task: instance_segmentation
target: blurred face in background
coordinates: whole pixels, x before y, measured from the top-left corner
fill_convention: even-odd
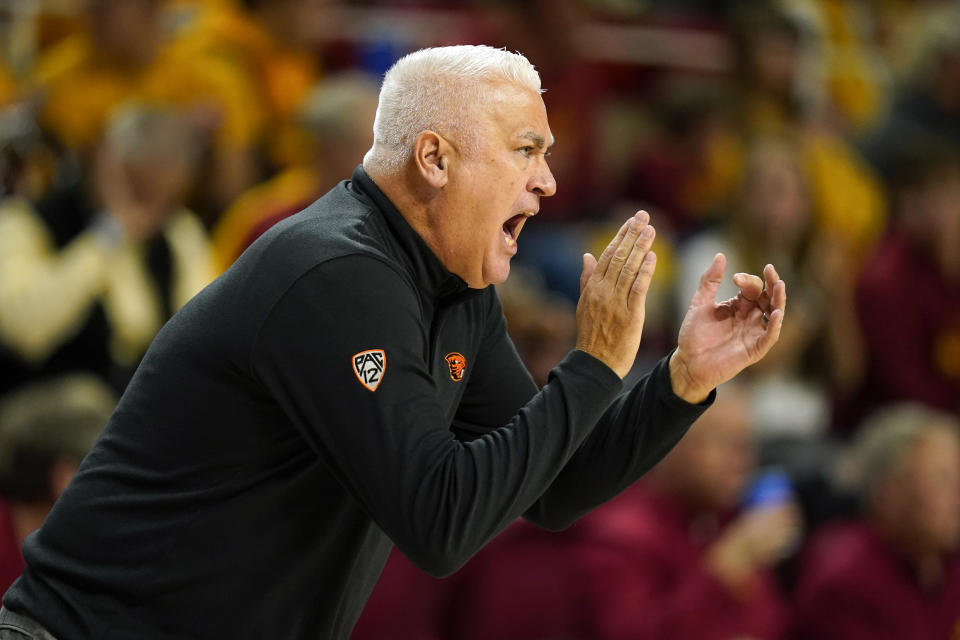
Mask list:
[[[890,518],[898,527],[897,535],[912,552],[943,554],[957,549],[960,544],[960,440],[950,431],[933,431],[922,437],[905,457],[902,472],[890,479],[890,487],[884,496],[890,503],[887,507],[891,509]]]
[[[323,193],[341,180],[350,176],[358,163],[358,159],[362,159],[373,143],[373,125],[377,104],[375,92],[371,100],[354,104],[349,114],[345,117],[341,127],[336,132],[330,131],[324,136],[314,135],[315,161],[323,183]]]
[[[184,119],[181,113],[144,105],[131,104],[117,113],[109,123],[97,153],[94,180],[101,207],[121,222],[129,236],[138,239],[146,239],[158,231],[176,209],[181,207],[194,175],[194,149],[192,142],[193,130]]]
[[[794,35],[782,30],[770,29],[754,34],[750,54],[750,60],[755,81],[760,88],[780,96],[789,97],[792,93],[798,65],[799,45]]]
[[[795,151],[788,145],[772,141],[758,143],[750,153],[742,196],[743,215],[748,229],[764,240],[781,247],[794,247],[805,235],[811,222],[810,204],[807,183]]]
[[[656,476],[660,483],[687,503],[692,509],[717,511],[733,507],[738,503],[755,468],[755,448],[748,397],[740,390],[726,389],[720,392],[714,405],[695,423],[677,446],[657,467]]]
[[[919,205],[931,239],[936,259],[946,275],[954,281],[960,281],[960,165],[956,165],[947,170],[941,176],[926,187],[919,196]]]
[[[146,210],[159,217],[166,217],[182,203],[191,179],[191,172],[188,164],[177,159],[160,157],[128,163],[125,168],[130,181],[131,193],[135,200]]]

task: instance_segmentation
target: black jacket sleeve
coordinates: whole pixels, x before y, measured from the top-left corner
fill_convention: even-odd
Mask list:
[[[565,528],[589,510],[612,498],[635,481],[667,454],[714,399],[715,391],[703,404],[691,405],[674,395],[669,378],[668,356],[632,388],[620,394],[599,420],[595,428],[550,487],[524,516],[541,527],[555,530]],[[458,416],[458,426],[467,431],[483,432],[483,425],[497,425],[505,422],[535,393],[536,388],[509,338],[500,305],[496,304],[491,313],[489,332]]]
[[[670,381],[667,356],[629,390],[621,394],[604,414],[590,435],[541,499],[525,514],[526,518],[542,527],[553,530],[563,529],[593,508],[614,497],[638,479],[664,457],[682,437],[693,423],[714,402],[716,390],[701,404],[692,405],[674,395]]]
[[[535,502],[545,492],[620,390],[621,382],[606,366],[584,353],[573,353],[556,368],[549,383],[502,426],[469,443],[456,440],[438,405],[435,384],[425,366],[427,332],[414,286],[400,273],[374,257],[352,256],[326,262],[301,276],[276,303],[261,327],[251,354],[251,372],[274,397],[330,471],[380,527],[418,566],[435,575],[449,574]],[[353,354],[381,348],[386,356],[379,386],[373,392],[360,383],[352,367]]]

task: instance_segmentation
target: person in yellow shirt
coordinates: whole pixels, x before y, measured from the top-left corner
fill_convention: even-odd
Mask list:
[[[780,10],[752,7],[736,17],[734,33],[737,95],[735,100],[741,138],[739,150],[733,153],[737,166],[742,170],[751,140],[765,136],[792,137],[800,148],[803,166],[809,178],[816,224],[820,232],[844,248],[854,261],[861,259],[876,240],[884,227],[887,211],[883,190],[877,178],[863,159],[832,127],[826,114],[806,86],[810,81],[802,66],[805,43],[801,27],[793,17]],[[727,172],[739,182],[742,176],[739,172]]]
[[[20,380],[4,380],[11,385],[34,377],[71,370],[91,370],[122,388],[163,322],[214,277],[208,239],[200,221],[181,204],[194,167],[191,130],[178,113],[144,105],[125,108],[110,119],[91,179],[57,189],[35,204],[20,198],[10,198],[0,203],[0,369],[19,372]]]
[[[191,11],[192,17],[177,39],[177,46],[190,58],[214,59],[233,68],[257,87],[260,105],[272,135],[265,141],[268,159],[277,166],[288,166],[297,163],[295,122],[299,106],[311,89],[322,77],[318,40],[331,18],[325,0],[209,0]]]
[[[356,158],[362,157],[373,141],[373,122],[376,111],[378,90],[376,79],[356,72],[332,77],[313,88],[301,105],[297,119],[301,132],[299,156],[304,160],[283,171],[273,178],[247,191],[226,211],[213,231],[213,243],[218,267],[224,271],[261,234],[274,223],[300,210],[352,173]]]
[[[86,152],[95,144],[112,110],[130,99],[174,105],[186,111],[208,149],[212,159],[209,168],[209,217],[214,218],[222,207],[256,179],[253,149],[262,133],[263,120],[256,88],[231,65],[210,56],[188,57],[185,52],[172,44],[164,28],[161,0],[91,0],[86,13],[86,29],[59,42],[42,56],[32,77],[33,88],[41,98],[41,121],[68,148]]]

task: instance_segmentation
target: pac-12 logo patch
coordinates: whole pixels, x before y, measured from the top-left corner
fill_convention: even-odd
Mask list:
[[[352,358],[353,370],[359,381],[370,391],[376,391],[384,375],[386,363],[386,358],[384,350],[380,349],[372,349],[357,353]]]
[[[462,381],[465,369],[467,365],[465,357],[461,354],[457,352],[451,352],[446,355],[445,359],[448,365],[449,373],[452,380],[457,381]]]

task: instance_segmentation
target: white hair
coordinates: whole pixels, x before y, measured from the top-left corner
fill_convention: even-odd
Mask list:
[[[415,139],[423,131],[432,130],[443,135],[456,136],[458,142],[469,152],[476,140],[476,123],[471,118],[470,106],[483,103],[492,82],[504,81],[541,93],[540,77],[534,67],[523,55],[483,45],[460,45],[424,49],[408,54],[395,63],[385,74],[374,124],[374,146],[364,160],[375,162],[388,171],[397,172],[411,155]]]

